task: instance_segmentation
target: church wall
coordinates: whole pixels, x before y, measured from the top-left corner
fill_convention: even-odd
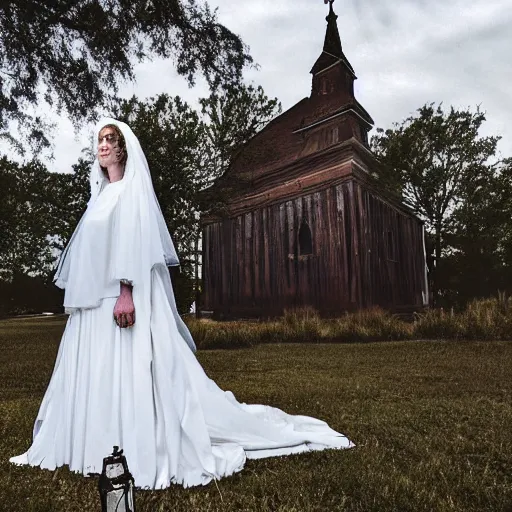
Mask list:
[[[421,222],[397,210],[378,198],[355,179],[348,180],[325,189],[280,203],[266,206],[204,227],[204,309],[213,310],[220,315],[233,316],[270,316],[282,314],[283,308],[310,305],[327,315],[378,305],[391,310],[421,309],[424,266]],[[311,254],[301,254],[301,248],[311,249]],[[310,246],[306,243],[309,232],[311,236]],[[303,220],[308,225],[301,231]]]

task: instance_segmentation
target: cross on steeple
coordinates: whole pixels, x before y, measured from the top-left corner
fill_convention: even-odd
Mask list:
[[[329,14],[333,13],[333,6],[334,0],[324,0],[324,3],[326,4],[330,3],[329,4],[330,13]]]

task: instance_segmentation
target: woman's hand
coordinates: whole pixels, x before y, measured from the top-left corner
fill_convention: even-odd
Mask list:
[[[119,327],[124,328],[133,326],[135,322],[135,309],[132,294],[132,287],[121,282],[121,291],[114,308],[114,319]]]

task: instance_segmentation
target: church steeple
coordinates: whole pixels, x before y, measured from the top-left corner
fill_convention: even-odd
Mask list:
[[[329,0],[329,13],[326,19],[327,23],[327,27],[322,54],[319,57],[310,72],[314,75],[335,64],[340,61],[347,69],[351,75],[355,78],[354,70],[348,60],[343,53],[342,46],[337,24],[338,17],[335,13],[333,7],[334,0]]]
[[[325,0],[325,3],[329,3],[329,12],[326,18],[327,25],[323,48],[322,52],[312,68],[312,88],[310,97],[313,115],[305,121],[305,125],[300,129],[304,130],[311,126],[317,126],[321,123],[327,122],[337,124],[336,130],[338,142],[352,138],[359,140],[362,144],[368,147],[368,133],[373,124],[373,120],[356,99],[354,93],[354,82],[357,78],[351,65],[343,52],[337,21],[338,17],[335,13],[333,7],[334,0]]]

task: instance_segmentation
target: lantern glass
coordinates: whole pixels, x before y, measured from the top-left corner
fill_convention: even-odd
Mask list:
[[[122,463],[114,463],[116,464],[111,464],[107,465],[106,470],[106,474],[109,479],[116,478],[120,476],[124,473],[124,468]]]

